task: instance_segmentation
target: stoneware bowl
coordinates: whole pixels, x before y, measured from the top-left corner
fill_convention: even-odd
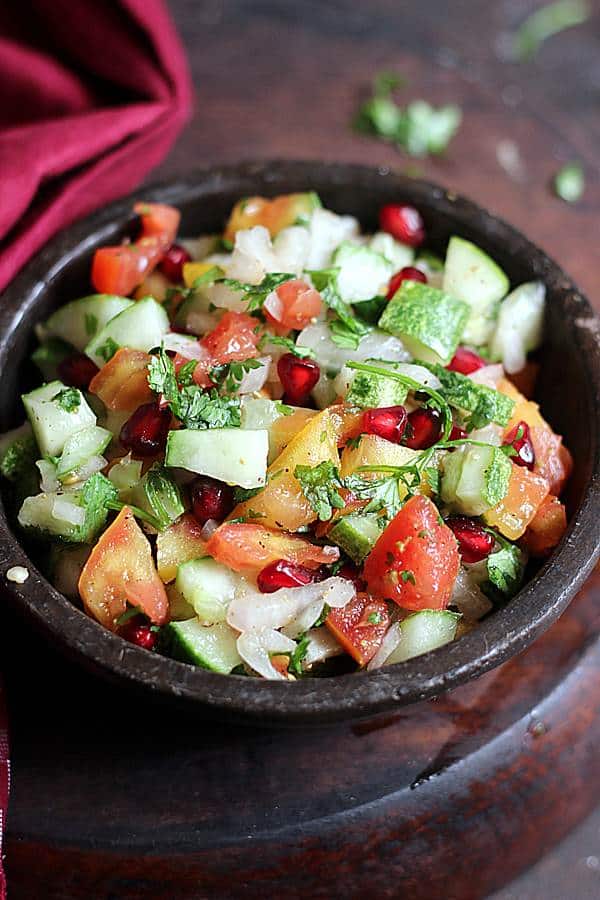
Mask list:
[[[198,171],[183,180],[139,191],[138,198],[175,204],[182,212],[182,235],[220,230],[234,202],[241,196],[315,190],[329,209],[358,216],[365,229],[375,228],[378,208],[389,201],[414,204],[426,220],[429,247],[443,254],[449,236],[456,233],[478,243],[496,259],[515,283],[538,277],[546,284],[549,303],[537,399],[556,430],[563,434],[576,462],[567,494],[569,528],[561,544],[515,598],[458,641],[419,658],[368,674],[305,679],[295,683],[273,682],[237,676],[221,676],[144,651],[103,629],[54,589],[37,570],[3,511],[0,518],[0,571],[6,597],[51,643],[92,671],[122,684],[235,721],[306,725],[367,716],[436,695],[477,676],[524,649],[557,619],[590,571],[599,551],[600,356],[598,322],[589,304],[559,267],[520,233],[472,203],[441,188],[382,169],[324,163],[280,161]],[[0,307],[0,429],[12,428],[24,418],[18,395],[32,381],[28,356],[34,344],[32,327],[60,304],[89,292],[89,270],[95,247],[118,242],[137,228],[130,198],[107,207],[57,236],[24,270],[8,289]],[[17,563],[27,567],[31,575],[22,586],[4,581],[6,570]]]

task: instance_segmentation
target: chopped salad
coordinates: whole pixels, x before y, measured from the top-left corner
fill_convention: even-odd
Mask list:
[[[546,290],[539,280],[516,285],[484,250],[457,234],[451,237],[443,259],[426,248],[427,230],[418,210],[390,203],[380,210],[378,232],[363,233],[356,218],[324,209],[315,193],[240,199],[221,234],[178,240],[180,213],[171,206],[137,203],[138,239],[95,250],[90,275],[94,293],[68,302],[37,327],[39,345],[32,356],[44,383],[22,396],[27,422],[0,439],[0,466],[20,527],[33,542],[53,584],[106,628],[139,646],[217,672],[290,680],[337,671],[370,670],[418,656],[460,637],[518,591],[529,556],[544,557],[559,543],[567,524],[560,496],[572,467],[571,455],[531,398],[538,365],[527,356],[541,344]]]

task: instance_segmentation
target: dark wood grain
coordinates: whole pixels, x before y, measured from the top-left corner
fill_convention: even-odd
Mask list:
[[[273,892],[291,897],[401,897],[455,900],[483,897],[535,861],[592,809],[600,797],[597,748],[600,737],[600,592],[598,581],[579,597],[555,627],[523,655],[453,694],[376,722],[299,735],[244,730],[173,718],[158,707],[122,696],[62,662],[11,621],[4,631],[13,717],[13,781],[7,849],[11,899],[263,897]],[[596,263],[600,202],[599,5],[589,25],[552,39],[531,66],[508,65],[497,56],[501,37],[538,3],[429,2],[279,2],[263,0],[172,0],[171,6],[189,53],[197,94],[195,118],[156,177],[172,177],[201,164],[259,157],[302,157],[355,161],[401,168],[415,164],[389,146],[351,134],[348,123],[374,72],[387,67],[408,75],[407,96],[462,104],[464,125],[445,159],[417,162],[421,173],[469,196],[512,222],[557,259],[600,308],[600,269]],[[537,874],[502,892],[504,900],[582,900],[599,895],[593,864],[585,866],[571,844],[570,855],[559,849],[549,855]],[[547,183],[563,160],[581,158],[588,174],[583,201],[571,208],[552,196]],[[498,144],[508,140],[516,143],[523,163],[522,177],[509,177],[497,162]],[[587,830],[590,859],[600,817]]]

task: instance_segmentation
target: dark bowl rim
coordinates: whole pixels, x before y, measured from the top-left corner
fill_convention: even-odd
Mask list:
[[[489,670],[526,647],[557,618],[589,574],[600,552],[600,517],[596,516],[600,490],[600,459],[598,423],[590,437],[591,472],[580,503],[557,550],[511,602],[458,641],[418,658],[370,673],[304,679],[293,683],[220,675],[139,649],[99,626],[50,585],[33,564],[8,525],[3,507],[0,516],[0,573],[15,565],[25,565],[31,574],[22,586],[3,579],[7,594],[20,613],[71,657],[106,677],[176,700],[193,702],[221,717],[271,724],[326,724],[335,720],[361,717],[435,696]],[[4,292],[0,315],[0,366],[6,363],[11,351],[11,339],[23,312],[32,308],[53,279],[69,265],[68,250],[93,249],[117,222],[128,223],[132,218],[132,201],[142,193],[148,201],[177,202],[205,183],[214,195],[229,181],[253,178],[276,193],[279,182],[314,178],[317,168],[333,185],[371,179],[390,179],[390,189],[409,196],[417,206],[420,198],[455,217],[471,217],[481,235],[515,247],[515,255],[527,254],[552,283],[551,290],[566,293],[575,310],[568,318],[583,349],[582,363],[589,385],[588,397],[596,412],[600,390],[600,320],[586,299],[559,266],[515,228],[465,198],[432,183],[398,173],[387,167],[375,168],[358,164],[299,160],[266,160],[200,168],[178,179],[156,183],[112,203],[60,232],[25,266]]]

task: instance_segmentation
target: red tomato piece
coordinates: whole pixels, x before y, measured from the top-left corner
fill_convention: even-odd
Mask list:
[[[133,244],[99,248],[95,253],[92,265],[91,280],[96,292],[126,296],[143,280],[148,268],[148,260]]]
[[[202,338],[201,344],[208,352],[214,365],[249,359],[258,356],[257,346],[260,336],[255,330],[259,324],[256,319],[244,313],[228,311],[223,316],[216,328]]]
[[[562,442],[562,437],[554,432],[548,427],[535,426],[530,429],[531,439],[535,454],[535,464],[534,471],[548,481],[550,493],[559,496],[571,474],[573,469],[573,460],[569,451]]]
[[[175,208],[166,204],[139,202],[134,205],[134,212],[141,217],[141,230],[144,237],[156,236],[162,239],[166,249],[175,239],[179,226],[181,216],[179,211]]]
[[[254,577],[269,564],[278,560],[285,560],[315,570],[324,564],[331,564],[339,558],[339,549],[334,547],[319,547],[301,537],[280,532],[258,525],[247,523],[230,523],[226,522],[213,533],[206,546],[206,552],[215,559],[237,572]]]
[[[155,625],[167,622],[169,605],[165,589],[155,568],[150,544],[128,507],[123,507],[114,521],[101,536],[92,550],[79,578],[79,591],[86,611],[108,629],[117,630],[117,619],[125,612],[127,603],[139,608]]]
[[[300,279],[294,279],[280,285],[274,293],[268,297],[264,305],[264,309],[267,321],[277,333],[283,335],[292,330],[301,330],[320,314],[323,306],[319,292]]]
[[[374,595],[395,601],[401,607],[412,610],[431,609],[445,609],[449,603],[453,586],[459,571],[460,559],[457,542],[451,530],[443,523],[436,507],[431,500],[422,495],[415,495],[401,509],[379,538],[364,565],[364,575],[369,591]]]
[[[365,666],[373,657],[379,648],[388,629],[390,622],[387,607],[384,601],[373,598],[367,594],[359,594],[344,607],[337,609],[332,609],[325,621],[326,625],[343,649],[361,666]]]

